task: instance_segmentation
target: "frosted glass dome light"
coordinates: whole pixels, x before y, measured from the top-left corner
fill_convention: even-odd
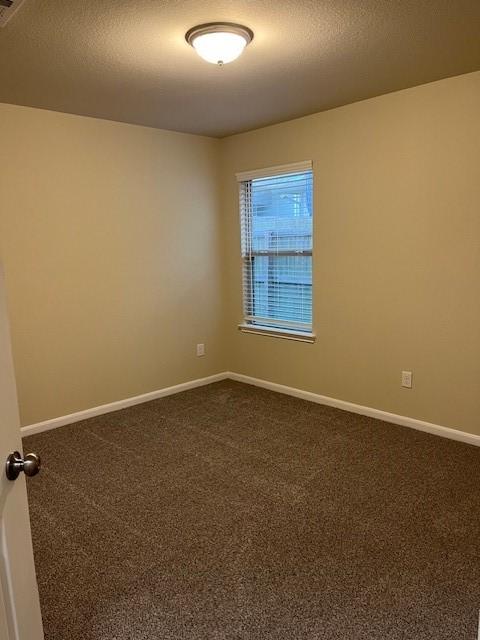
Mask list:
[[[253,38],[253,32],[245,26],[229,23],[208,23],[210,24],[201,25],[194,27],[188,31],[185,37],[188,43],[197,51],[198,55],[208,62],[221,66],[238,58]]]

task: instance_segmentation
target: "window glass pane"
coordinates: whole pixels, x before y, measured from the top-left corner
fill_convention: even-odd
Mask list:
[[[312,316],[312,171],[300,171],[281,175],[244,181],[240,193],[242,232],[242,253],[244,261],[244,305],[247,322],[307,331],[311,330]]]
[[[265,178],[252,180],[251,190],[252,208],[252,251],[275,249],[279,250],[312,249],[312,172],[303,173]]]
[[[310,256],[257,256],[252,260],[253,268],[253,315],[262,318],[285,320],[290,322],[311,323],[312,313],[312,260]]]

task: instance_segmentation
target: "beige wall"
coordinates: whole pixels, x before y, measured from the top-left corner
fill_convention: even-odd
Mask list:
[[[480,78],[478,72],[359,103],[219,141],[211,139],[0,104],[0,257],[5,265],[22,424],[28,424],[222,371],[229,370],[480,434]],[[315,166],[314,323],[318,341],[313,345],[238,333],[242,310],[236,171],[312,159]],[[414,389],[400,387],[400,370],[413,369]],[[196,342],[206,342],[207,357],[195,357]]]
[[[222,371],[226,367],[219,339],[221,316],[219,293],[218,140],[0,104],[0,258],[4,263],[22,424],[28,424]],[[195,352],[196,342],[206,342],[208,355],[197,359]]]
[[[361,404],[480,434],[480,72],[403,91],[226,139],[223,143],[223,202],[226,269],[224,282],[229,311],[227,320],[230,370]],[[234,172],[311,159],[314,163],[314,328],[318,337],[314,345],[239,333],[236,327],[242,315],[237,194]],[[400,370],[413,370],[415,383],[412,391],[400,388]]]

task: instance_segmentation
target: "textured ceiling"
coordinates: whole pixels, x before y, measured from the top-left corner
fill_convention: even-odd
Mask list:
[[[5,28],[0,29],[0,101],[220,137],[480,68],[480,0],[221,0],[27,0]],[[221,20],[244,23],[255,31],[255,39],[238,60],[220,69],[201,60],[183,38],[186,30],[198,23]]]

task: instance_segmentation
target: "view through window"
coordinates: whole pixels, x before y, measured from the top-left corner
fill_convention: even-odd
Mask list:
[[[245,321],[249,324],[308,332],[312,331],[312,170],[307,170],[242,180],[240,186],[244,299]]]

